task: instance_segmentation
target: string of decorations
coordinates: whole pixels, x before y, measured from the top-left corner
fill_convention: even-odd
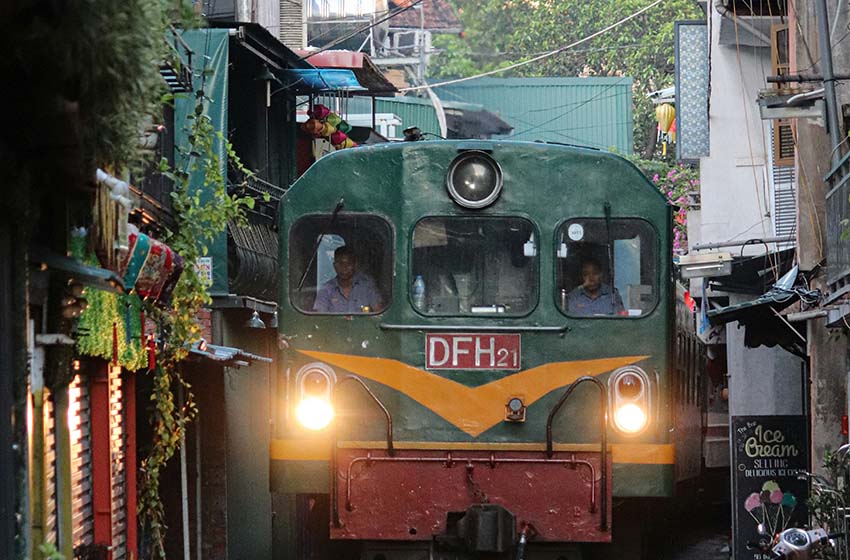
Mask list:
[[[344,120],[337,114],[333,112],[327,107],[321,104],[315,104],[308,112],[309,119],[301,125],[302,130],[311,137],[316,138],[325,138],[338,150],[356,147],[358,144],[348,137],[347,133],[351,131],[351,125]]]

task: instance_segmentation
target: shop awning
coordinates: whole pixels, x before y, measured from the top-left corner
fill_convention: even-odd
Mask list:
[[[806,343],[805,335],[799,331],[780,315],[780,311],[801,300],[814,303],[818,297],[816,293],[794,288],[794,284],[798,275],[798,267],[794,266],[766,293],[753,300],[708,311],[707,316],[710,322],[716,326],[736,321],[745,328],[744,342],[746,347],[754,348],[761,345],[770,346],[779,345],[795,355],[804,355]]]
[[[362,95],[394,95],[399,91],[385,76],[366,53],[342,50],[333,50],[314,52],[307,50],[298,50],[297,53],[308,63],[324,71],[331,70],[347,70],[352,72],[362,89],[353,92]]]
[[[86,286],[102,290],[122,294],[126,292],[122,278],[113,271],[86,265],[73,258],[60,255],[40,246],[31,246],[29,253],[29,259],[32,263],[63,274],[69,278]]]
[[[287,69],[283,70],[283,86],[298,94],[304,94],[316,92],[349,91],[354,92],[367,90],[358,81],[353,71],[345,69]]]
[[[217,365],[232,367],[248,366],[254,362],[271,363],[273,359],[247,352],[238,348],[221,346],[209,344],[202,340],[193,344],[189,352],[191,358],[206,360],[213,362]]]

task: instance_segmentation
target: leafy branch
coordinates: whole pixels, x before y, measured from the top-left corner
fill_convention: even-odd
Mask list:
[[[219,149],[221,145],[230,164],[249,176],[253,175],[241,163],[230,144],[220,131],[216,131],[211,120],[204,112],[204,98],[199,96],[195,111],[187,117],[190,121],[189,146],[178,148],[187,163],[184,170],[172,169],[165,159],[160,164],[160,172],[171,179],[175,185],[171,194],[177,225],[176,231],[167,233],[166,241],[184,260],[186,266],[175,288],[171,304],[167,309],[157,308],[150,310],[161,334],[157,354],[157,366],[152,372],[152,408],[150,420],[153,428],[152,448],[142,463],[143,476],[139,501],[140,519],[149,532],[152,557],[164,559],[166,530],[163,505],[160,494],[160,476],[165,465],[179,448],[181,439],[188,425],[198,412],[189,383],[183,378],[180,368],[181,361],[187,357],[190,345],[200,339],[201,328],[197,320],[198,313],[211,302],[205,282],[198,276],[193,264],[201,257],[207,254],[209,245],[230,223],[245,224],[245,210],[254,207],[254,198],[229,195]],[[185,393],[184,403],[175,402],[175,387]],[[195,184],[194,177],[200,177],[199,184]]]

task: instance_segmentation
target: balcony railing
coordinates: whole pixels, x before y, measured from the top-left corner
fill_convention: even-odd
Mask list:
[[[828,301],[833,300],[846,293],[850,292],[850,153],[847,153],[829,173],[825,179],[831,187],[826,196],[827,234],[827,281],[829,294]]]

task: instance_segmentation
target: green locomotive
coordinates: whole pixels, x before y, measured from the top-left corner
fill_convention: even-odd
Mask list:
[[[270,450],[271,480],[282,528],[276,542],[294,558],[570,558],[580,548],[604,551],[618,525],[630,523],[611,504],[673,496],[675,455],[672,435],[671,342],[674,338],[669,206],[635,166],[614,154],[563,145],[492,141],[443,141],[387,144],[340,151],[318,161],[285,195],[280,210],[280,337],[284,363],[275,386],[279,413]]]

